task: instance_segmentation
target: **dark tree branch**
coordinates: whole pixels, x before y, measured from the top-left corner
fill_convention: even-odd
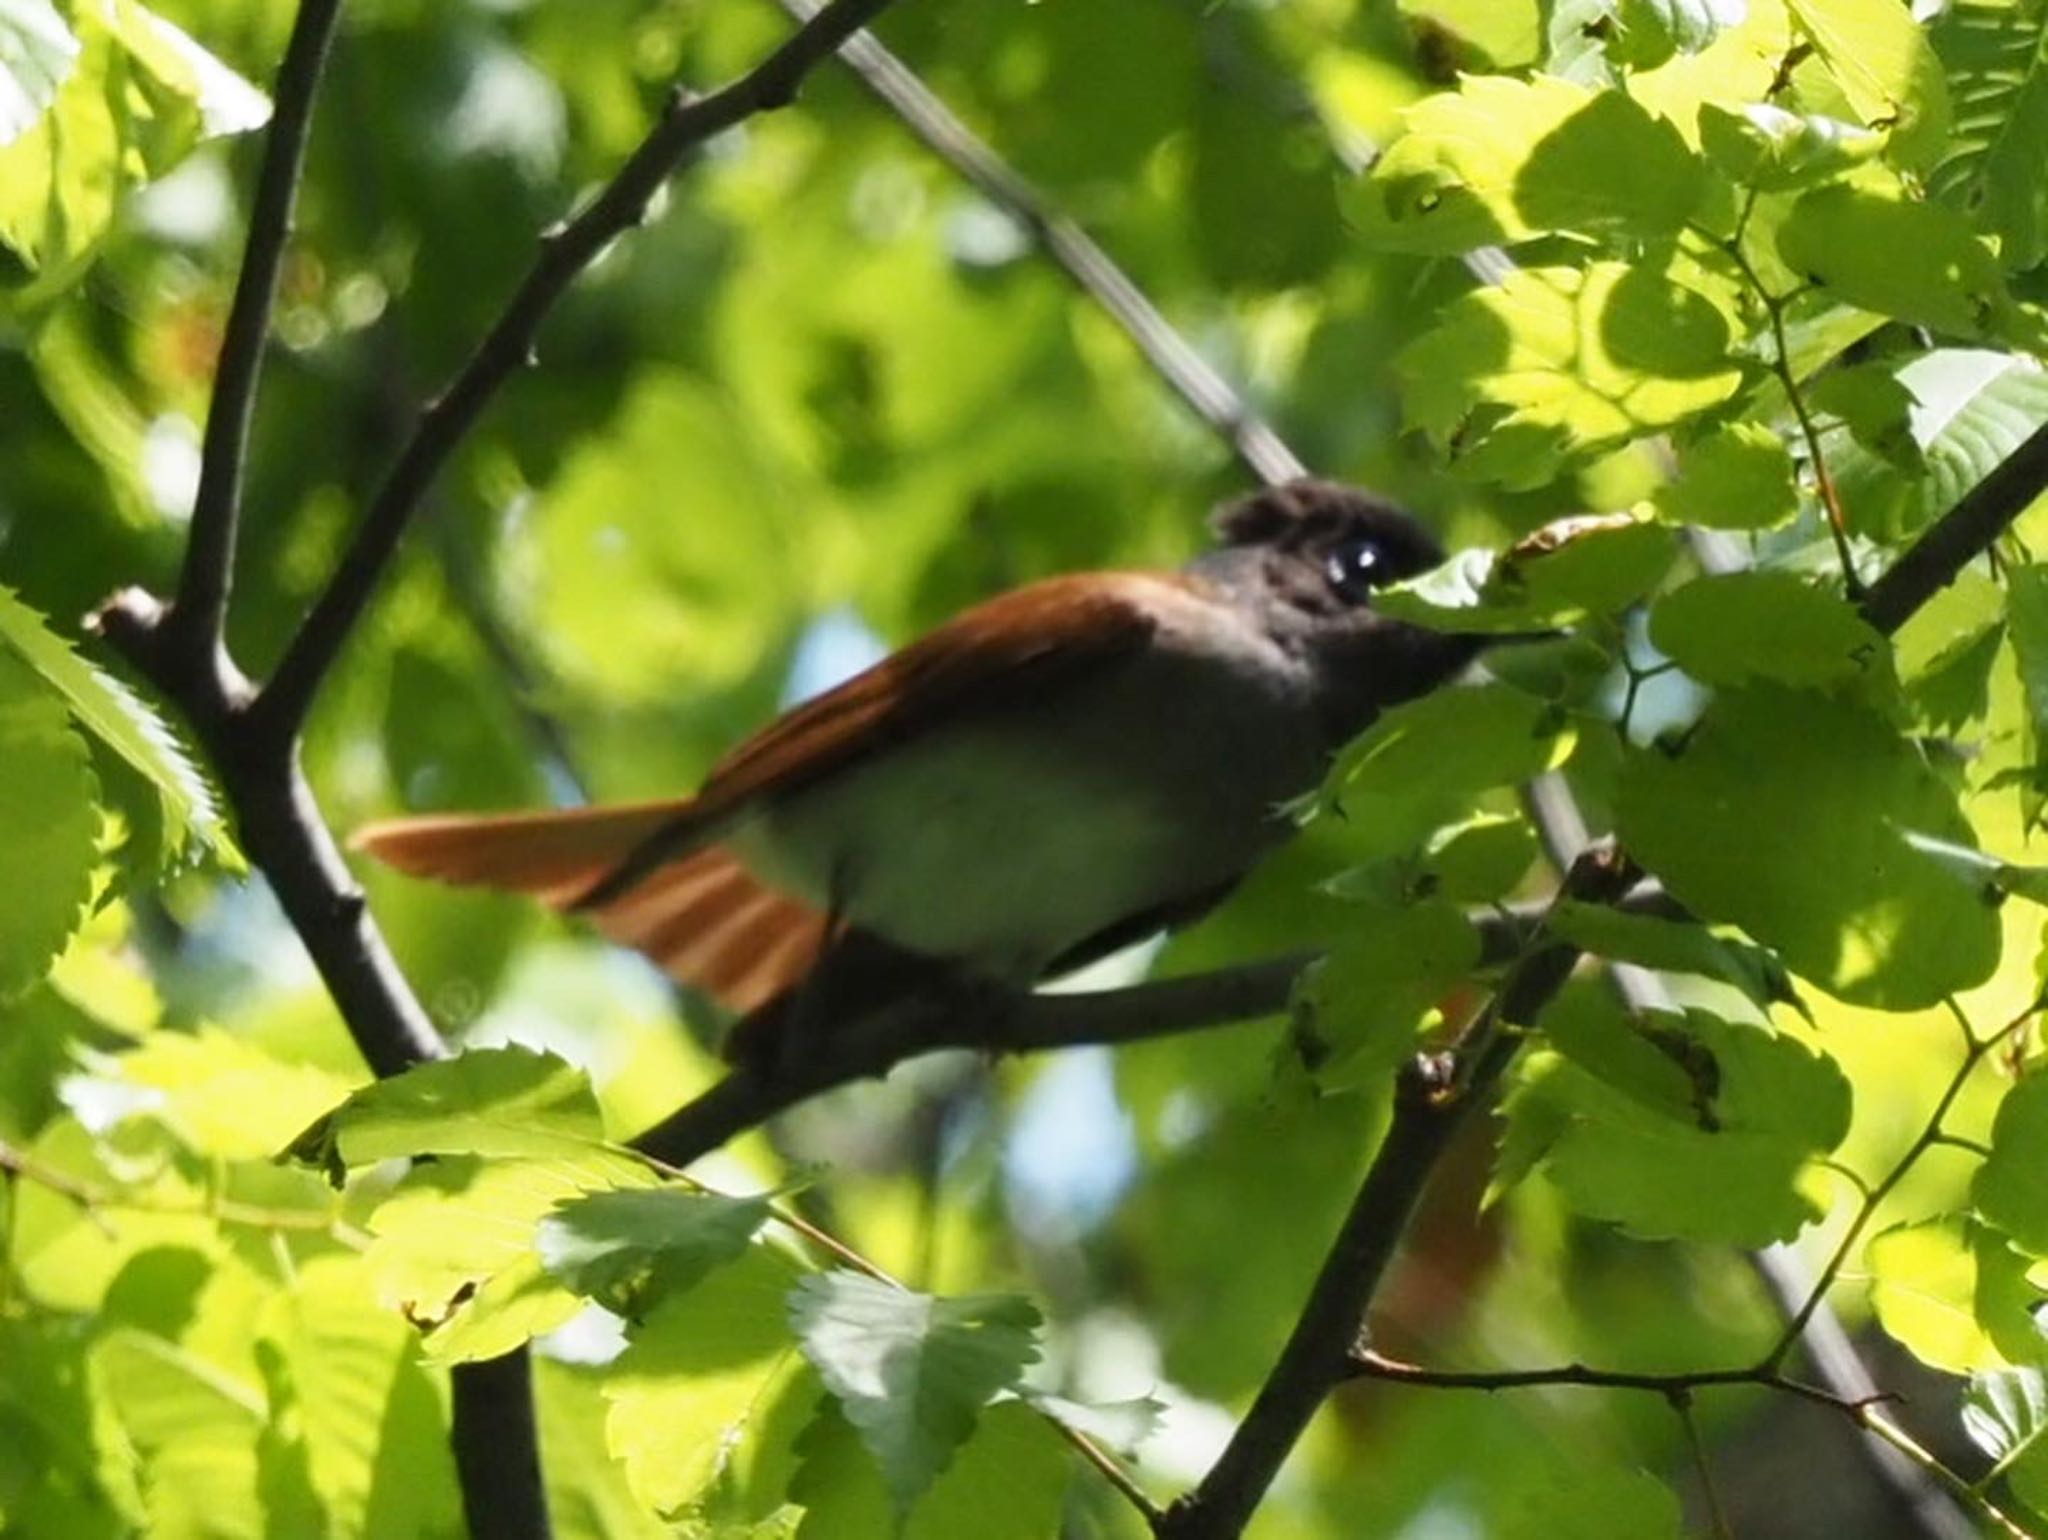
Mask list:
[[[1832,1409],[1856,1414],[1866,1407],[1897,1398],[1878,1393],[1849,1398],[1757,1365],[1665,1374],[1604,1370],[1577,1363],[1535,1370],[1448,1371],[1400,1362],[1363,1347],[1351,1355],[1348,1367],[1351,1377],[1422,1386],[1492,1392],[1554,1386],[1574,1386],[1622,1389],[1667,1395],[1712,1387],[1754,1387],[1786,1393]]]
[[[1515,1030],[1533,1022],[1567,979],[1580,953],[1561,941],[1539,937],[1513,968],[1473,1030],[1449,1088],[1424,1060],[1413,1061],[1397,1078],[1393,1119],[1282,1352],[1222,1455],[1194,1490],[1173,1505],[1155,1531],[1161,1540],[1235,1540],[1329,1391],[1349,1375],[1371,1299],[1435,1165],[1466,1116],[1483,1103],[1520,1048]],[[1639,874],[1609,853],[1587,852],[1575,861],[1559,887],[1557,899],[1608,904],[1624,896]]]
[[[1187,341],[1113,259],[1078,223],[1052,209],[1034,187],[981,140],[928,86],[878,39],[860,32],[840,50],[840,57],[919,139],[987,199],[1008,214],[1040,247],[1125,333],[1166,384],[1227,444],[1253,475],[1270,486],[1307,475],[1306,464]],[[820,13],[816,0],[779,0],[785,12],[806,21]]]
[[[282,742],[295,738],[321,682],[363,613],[426,491],[500,388],[517,370],[532,363],[538,330],[558,300],[611,241],[640,222],[650,201],[685,156],[708,139],[754,115],[789,104],[809,71],[883,9],[891,0],[832,0],[753,70],[707,97],[676,90],[660,120],[597,197],[572,220],[543,236],[539,254],[507,306],[443,393],[429,404],[368,507],[346,552],[254,707],[253,718],[265,735]]]
[[[1956,578],[1970,561],[1985,553],[2023,511],[2048,487],[2048,426],[2036,430],[1928,530],[1870,586],[1860,605],[1864,619],[1886,635],[1896,632],[1918,609]]]
[[[636,1147],[670,1165],[684,1166],[799,1102],[847,1083],[884,1074],[907,1058],[948,1048],[1007,1053],[1123,1044],[1254,1020],[1286,1011],[1296,977],[1322,954],[1306,951],[1198,974],[1100,991],[1035,993],[992,1004],[985,1012],[944,1011],[928,1017],[870,1021],[822,1036],[791,1064],[741,1066],[635,1140]],[[1515,959],[1538,933],[1548,902],[1533,902],[1468,913],[1479,939],[1482,965],[1497,966]],[[1618,903],[1633,913],[1669,915],[1674,907],[1659,885],[1645,881]]]
[[[224,333],[207,416],[200,476],[172,620],[180,644],[200,655],[220,647],[232,583],[247,444],[281,263],[291,233],[292,215],[318,87],[339,14],[340,0],[302,0],[273,89],[274,110],[251,208],[249,232]]]

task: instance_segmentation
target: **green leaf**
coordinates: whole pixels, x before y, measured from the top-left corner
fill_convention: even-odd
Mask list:
[[[272,1408],[274,1421],[289,1419],[302,1435],[310,1481],[336,1534],[441,1534],[460,1525],[460,1503],[441,1398],[427,1372],[417,1363],[407,1325],[376,1300],[362,1262],[352,1256],[331,1254],[306,1259],[295,1265],[291,1289],[274,1297],[263,1321],[264,1337],[277,1348],[279,1373],[271,1388],[288,1387],[291,1404]]]
[[[0,246],[40,282],[13,297],[17,308],[46,300],[71,283],[111,224],[121,195],[168,170],[204,138],[250,130],[268,119],[268,101],[169,22],[133,0],[112,0],[109,4],[77,5],[66,12],[78,45],[75,57],[41,113],[0,142]]]
[[[211,1027],[193,1033],[157,1032],[120,1054],[80,1053],[92,1084],[113,1093],[164,1124],[185,1146],[205,1155],[242,1160],[267,1158],[348,1089],[343,1079],[310,1065],[287,1063],[266,1053],[247,1040]]]
[[[1701,1011],[1628,1019],[1612,1004],[1579,999],[1546,1012],[1543,1028],[1559,1051],[1534,1055],[1509,1103],[1510,1132],[1503,1148],[1501,1181],[1510,1182],[1533,1165],[1539,1168],[1574,1210],[1646,1238],[1682,1238],[1754,1247],[1789,1238],[1823,1211],[1800,1183],[1810,1159],[1835,1147],[1849,1125],[1849,1086],[1834,1062],[1762,1027],[1731,1023]]]
[[[1875,362],[1830,368],[1806,387],[1807,402],[1815,412],[1836,418],[1849,431],[1856,445],[1903,474],[1916,477],[1926,471],[1925,457],[1913,429],[1914,394],[1887,363]]]
[[[427,1154],[566,1158],[573,1161],[605,1160],[603,1119],[585,1073],[555,1056],[517,1047],[471,1049],[363,1087],[299,1135],[288,1148],[290,1156],[334,1173],[386,1159]]]
[[[1677,476],[1656,491],[1652,500],[1659,513],[1670,522],[1720,529],[1755,530],[1771,528],[1788,521],[1799,509],[1791,457],[1778,434],[1759,424],[1735,423],[1722,426],[1679,450]]]
[[[2030,358],[1987,350],[1943,349],[1918,357],[1898,369],[1896,377],[1915,402],[1908,419],[1911,443],[1924,470],[1901,476],[1899,454],[1869,451],[1860,441],[1834,450],[1829,459],[1850,526],[1855,532],[1888,544],[1905,539],[1951,507],[2048,419],[2048,375]]]
[[[1041,1540],[1058,1533],[1072,1466],[1069,1450],[1046,1420],[1021,1403],[1008,1402],[987,1408],[952,1462],[905,1518],[894,1506],[877,1468],[839,1408],[827,1405],[801,1439],[802,1462],[791,1484],[790,1496],[804,1505],[805,1515],[794,1540]]]
[[[368,1224],[375,1239],[365,1257],[382,1298],[428,1334],[428,1349],[435,1356],[456,1357],[466,1345],[502,1343],[501,1352],[573,1314],[582,1302],[546,1276],[534,1245],[538,1224],[557,1206],[594,1191],[652,1186],[656,1179],[642,1164],[623,1155],[602,1154],[569,1160],[490,1160],[455,1155],[411,1168],[378,1206]]]
[[[1670,530],[1622,514],[1554,520],[1498,556],[1475,547],[1417,578],[1376,593],[1373,607],[1383,613],[1444,631],[1504,634],[1555,629],[1593,616],[1617,614],[1657,584],[1675,559],[1677,546]]]
[[[2027,823],[2038,820],[2042,799],[2048,790],[2048,688],[2048,565],[2036,563],[2011,568],[2006,575],[2006,623],[2020,679],[2025,713],[2026,763],[2022,771],[2029,794],[2026,806]]]
[[[1962,1425],[1974,1444],[1995,1462],[1996,1470],[2022,1500],[2038,1510],[2048,1509],[2048,1424],[2048,1378],[2037,1368],[1985,1371],[1972,1376],[1961,1413]]]
[[[1863,188],[1837,184],[1819,188],[1802,196],[1777,233],[1779,257],[1794,271],[1820,284],[1846,303],[1899,320],[1960,336],[1979,336],[1995,331],[2012,306],[1996,256],[1955,214],[1940,205],[1894,199]]]
[[[1932,731],[1954,734],[1983,719],[1988,709],[1991,672],[2005,635],[2005,625],[1995,621],[1976,630],[1965,632],[1951,640],[1921,671],[1905,682],[1906,693],[1918,721]]]
[[[48,0],[0,0],[0,148],[30,129],[55,99],[60,88],[76,66],[82,46]]]
[[[539,1438],[546,1455],[547,1509],[554,1534],[564,1540],[675,1540],[675,1531],[634,1496],[620,1464],[613,1458],[604,1438],[605,1407],[596,1372],[536,1354],[533,1364]]]
[[[1791,969],[1851,1003],[1892,1010],[1924,1009],[1987,979],[1999,959],[2000,932],[1996,910],[1970,885],[1906,840],[1908,831],[1966,845],[1974,838],[1950,791],[1906,741],[1880,719],[1839,698],[1760,684],[1720,694],[1682,746],[1632,750],[1624,763],[1616,814],[1625,846],[1701,918],[1734,923],[1780,954]]]
[[[714,1269],[740,1255],[770,1213],[765,1197],[738,1198],[667,1188],[596,1193],[566,1202],[541,1221],[534,1241],[542,1264],[561,1283],[617,1314],[638,1319],[661,1296],[691,1288]]]
[[[2041,1338],[2027,1311],[2034,1295],[2025,1282],[2025,1262],[1996,1231],[1954,1217],[1895,1226],[1872,1239],[1866,1251],[1873,1309],[1885,1331],[1929,1365],[1958,1375],[2009,1366],[2007,1348],[2015,1348],[2038,1360]]]
[[[1758,680],[1809,688],[1862,687],[1866,698],[1881,699],[1896,689],[1888,643],[1849,603],[1787,571],[1754,570],[1700,577],[1662,597],[1650,615],[1649,637],[1652,643],[1702,684],[1736,687]]]
[[[1667,428],[1730,397],[1742,378],[1730,357],[1731,325],[1720,307],[1705,295],[1646,265],[1594,261],[1584,267],[1517,268],[1495,286],[1467,293],[1445,308],[1436,327],[1403,350],[1396,360],[1407,418],[1447,450],[1464,474],[1514,487],[1534,486],[1551,478],[1568,458],[1586,458]]]
[[[1625,34],[1632,43],[1628,62],[1641,69],[1661,62],[1675,51],[1693,55],[1712,45],[1726,31],[1742,24],[1748,8],[1747,0],[1623,0],[1621,15]]]
[[[2034,1256],[2048,1257],[2048,1077],[2036,1075],[2014,1085],[2000,1103],[1992,1131],[1991,1152],[1976,1173],[1971,1198],[1978,1214],[2010,1235]]]
[[[1505,815],[1478,815],[1433,833],[1422,853],[1422,865],[1429,892],[1457,904],[1490,903],[1504,899],[1516,888],[1540,854],[1537,836],[1523,817]]]
[[[803,1278],[790,1297],[789,1313],[804,1351],[877,1463],[898,1514],[907,1513],[971,1435],[983,1407],[994,1394],[1015,1388],[1025,1368],[1038,1358],[1039,1313],[1027,1300],[1010,1294],[944,1298],[907,1290],[844,1270]]]
[[[1464,78],[1458,91],[1427,96],[1406,114],[1406,131],[1346,197],[1346,210],[1365,241],[1380,248],[1452,255],[1488,243],[1514,243],[1551,230],[1634,239],[1672,234],[1683,224],[1701,195],[1703,169],[1671,123],[1653,117],[1623,92],[1595,92],[1563,80],[1479,75]]]
[[[1979,230],[1998,237],[2002,262],[2013,271],[2033,268],[2048,256],[2048,189],[2038,171],[2048,153],[2048,11],[2036,0],[1952,0],[1933,21],[1928,36],[1945,67],[1956,108],[1956,125],[1946,153],[1928,177],[1932,194],[1969,217]]]
[[[1623,912],[1606,906],[1566,901],[1553,908],[1548,924],[1552,932],[1592,955],[1668,973],[1693,974],[1731,985],[1761,1007],[1784,1002],[1804,1010],[1781,963],[1769,952],[1733,935],[1718,935],[1701,924]]]
[[[39,980],[83,918],[91,890],[101,818],[95,805],[98,789],[83,742],[77,737],[62,706],[14,655],[0,652],[0,813],[0,849],[5,849],[9,879],[0,901],[0,999],[18,993]]]
[[[0,585],[0,646],[8,647],[64,699],[78,723],[148,782],[160,803],[166,855],[176,856],[192,838],[218,851],[227,851],[225,833],[210,791],[175,734],[152,709],[117,680],[93,666],[47,627],[44,619]]]
[[[1699,112],[1702,149],[1716,167],[1737,183],[1763,191],[1784,191],[1814,185],[1879,154],[1887,143],[1882,133],[1822,115],[1793,113],[1766,103],[1754,103],[1732,110],[1707,102]]]
[[[632,1333],[629,1347],[604,1373],[608,1443],[638,1497],[661,1513],[683,1513],[713,1500],[718,1489],[745,1480],[750,1465],[766,1459],[779,1472],[794,1465],[794,1429],[813,1412],[821,1393],[791,1334],[785,1300],[800,1271],[796,1263],[767,1247],[750,1247],[735,1263],[711,1273],[697,1288],[664,1298]]]
[[[1413,1052],[1435,1006],[1479,964],[1479,936],[1456,904],[1442,897],[1403,908],[1379,906],[1363,908],[1331,953],[1304,972],[1297,984],[1292,1043],[1324,1089],[1345,1089],[1379,1083]]]
[[[1565,762],[1577,741],[1569,719],[1544,702],[1503,685],[1489,684],[1438,692],[1384,712],[1372,727],[1340,754],[1321,795],[1380,854],[1404,849],[1459,812],[1483,791],[1520,782]]]
[[[1787,0],[1797,30],[1810,40],[1854,109],[1867,125],[1888,127],[1890,157],[1907,166],[1925,165],[1946,141],[1950,109],[1942,68],[1910,8],[1898,0]]]

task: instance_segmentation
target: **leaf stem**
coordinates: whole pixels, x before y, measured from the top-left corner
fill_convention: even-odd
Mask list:
[[[1966,1031],[1968,1046],[1958,1067],[1944,1087],[1922,1129],[1903,1154],[1877,1183],[1867,1188],[1861,1203],[1804,1301],[1793,1314],[1780,1337],[1760,1361],[1759,1368],[1774,1373],[1793,1349],[1808,1324],[1837,1280],[1877,1210],[1927,1150],[1946,1139],[1942,1124],[1978,1064],[2001,1043],[2020,1030],[2048,1004],[2048,995],[2039,996],[1989,1037],[1980,1037]]]
[[[1857,572],[1848,539],[1846,519],[1818,431],[1792,367],[1783,310],[1787,297],[1772,294],[1744,251],[1739,237],[1715,242],[1727,253],[1766,312],[1773,341],[1772,369],[1784,390],[1808,452],[1816,490],[1840,565],[1847,594],[1852,602],[1861,602],[1865,589]]]

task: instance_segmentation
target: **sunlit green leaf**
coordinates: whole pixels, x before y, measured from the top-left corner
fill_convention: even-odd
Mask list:
[[[1977,1211],[2037,1256],[2048,1256],[2048,1078],[2035,1075],[2012,1087],[2000,1104],[1992,1135],[1990,1154],[1978,1171],[1971,1191]]]
[[[1769,192],[1813,185],[1881,152],[1886,136],[1867,128],[1820,115],[1792,113],[1766,103],[1751,103],[1732,111],[1709,103],[1700,113],[1701,146],[1720,171],[1742,184]]]
[[[618,1314],[636,1318],[665,1293],[689,1289],[712,1270],[738,1256],[769,1215],[765,1198],[737,1198],[665,1188],[595,1193],[563,1203],[540,1222],[534,1242],[543,1266],[560,1282]]]
[[[1921,165],[1938,153],[1945,140],[1950,110],[1941,64],[1909,8],[1892,0],[1787,0],[1796,28],[1814,45],[1856,112],[1870,125],[1889,128],[1890,154],[1904,164]]]
[[[395,1157],[428,1154],[463,1154],[603,1160],[603,1122],[585,1073],[554,1056],[516,1047],[472,1049],[364,1087],[302,1132],[290,1147],[293,1157],[334,1172]]]
[[[1901,476],[1898,452],[1872,454],[1859,441],[1830,449],[1830,464],[1852,529],[1886,542],[1909,536],[1949,508],[2048,418],[2048,375],[2033,360],[2019,355],[1972,349],[1941,349],[1899,366],[1895,377],[1914,399],[1908,422],[1916,461],[1925,469]]]
[[[115,679],[83,659],[49,629],[43,619],[5,588],[0,586],[0,646],[9,647],[53,689],[61,695],[81,726],[100,740],[153,787],[160,802],[166,853],[175,856],[192,838],[219,849],[225,833],[209,788],[194,768],[183,745],[155,711]]]
[[[2048,191],[2037,171],[2048,151],[2048,74],[2043,71],[2043,52],[2048,43],[2048,11],[2036,0],[1953,0],[1935,19],[1928,34],[1943,65],[1956,103],[1956,130],[1929,180],[1935,195],[1968,215],[1979,229],[1999,237],[2001,259],[2013,270],[2034,267],[2048,254]]]
[[[2036,1509],[2048,1508],[2048,1423],[2048,1378],[2037,1368],[1994,1370],[1973,1375],[1962,1411],[1962,1424],[1974,1444],[1991,1460],[2012,1489]]]
[[[1884,638],[1844,600],[1788,572],[1759,570],[1700,577],[1662,597],[1650,615],[1650,638],[1657,647],[1702,683],[1735,687],[1758,679],[1814,689],[1861,685],[1875,698],[1892,686],[1891,656]]]
[[[1548,479],[1567,456],[1588,455],[1664,429],[1731,396],[1742,378],[1729,356],[1729,320],[1711,299],[1648,266],[1594,261],[1585,267],[1519,268],[1496,286],[1468,293],[1445,309],[1436,325],[1397,358],[1406,413],[1474,477],[1525,487]]]
[[[2034,1349],[2030,1357],[2038,1362],[2043,1344],[2026,1311],[2032,1292],[2024,1284],[2025,1262],[1994,1230],[1952,1218],[1895,1226],[1872,1239],[1866,1253],[1873,1307],[1884,1329],[1928,1365],[1958,1374],[2009,1366],[2008,1348]]]
[[[0,779],[0,841],[13,876],[0,899],[0,999],[23,990],[39,978],[81,920],[89,892],[101,819],[94,803],[98,788],[83,742],[77,737],[61,704],[18,659],[0,651],[0,763],[7,767]]]
[[[856,1273],[837,1271],[803,1278],[790,1298],[790,1317],[803,1349],[878,1465],[897,1512],[907,1514],[971,1435],[983,1406],[996,1393],[1014,1388],[1024,1369],[1038,1358],[1039,1313],[1027,1300],[1011,1294],[940,1298],[890,1285]]]
[[[1419,578],[1387,588],[1375,596],[1375,609],[1441,630],[1498,634],[1552,630],[1597,615],[1612,615],[1638,599],[1661,579],[1676,557],[1676,542],[1667,529],[1622,514],[1562,520],[1543,527],[1498,556],[1480,549],[1468,550]]]
[[[59,79],[50,74],[49,33],[43,32],[43,79],[34,96],[48,104],[24,124],[19,109],[10,115],[17,132],[0,137],[0,244],[30,273],[44,276],[35,294],[45,299],[67,282],[108,229],[121,193],[168,170],[204,138],[250,130],[267,119],[270,107],[262,95],[207,53],[179,28],[134,0],[114,0],[104,5],[68,5],[61,14],[73,30],[76,53]],[[31,12],[17,0],[19,16]]]
[[[1392,249],[1452,254],[1491,242],[1513,242],[1553,230],[1646,237],[1675,232],[1701,193],[1701,167],[1676,131],[1618,92],[1593,92],[1569,82],[1540,76],[1526,82],[1501,76],[1470,76],[1457,92],[1430,96],[1408,113],[1407,130],[1348,196],[1347,209],[1360,234],[1371,244]]]
[[[55,99],[59,88],[76,65],[81,45],[49,0],[0,0],[0,148],[30,128]]]
[[[1999,920],[1978,889],[1908,843],[1908,831],[1966,845],[1974,839],[1950,792],[1909,744],[1879,718],[1834,697],[1758,685],[1722,693],[1681,745],[1631,751],[1624,768],[1617,811],[1624,842],[1695,914],[1738,925],[1778,952],[1793,971],[1854,1003],[1895,1010],[1925,1008],[1988,977],[1999,956]]]
[[[1786,264],[1850,304],[1900,320],[1965,338],[1995,331],[2010,302],[1996,257],[1953,212],[1939,205],[1899,200],[1847,185],[1829,185],[1804,195],[1778,231],[1778,253]]]
[[[800,1272],[795,1263],[768,1248],[752,1247],[736,1262],[711,1274],[697,1288],[665,1298],[634,1332],[629,1347],[604,1373],[608,1440],[638,1496],[661,1513],[684,1512],[709,1500],[717,1483],[741,1480],[748,1462],[770,1460],[786,1482],[796,1432],[816,1404],[822,1390],[799,1350],[787,1316],[786,1296]]]
[[[828,1407],[802,1436],[802,1460],[790,1492],[807,1510],[794,1540],[945,1540],[972,1535],[977,1540],[1038,1540],[1057,1531],[1072,1461],[1052,1426],[1025,1406],[1014,1402],[989,1407],[977,1420],[973,1433],[905,1518],[894,1506],[878,1469],[839,1407]]]
[[[428,1347],[439,1356],[461,1356],[479,1344],[514,1346],[540,1322],[556,1325],[580,1308],[578,1296],[546,1274],[536,1249],[536,1228],[556,1206],[595,1191],[653,1183],[646,1169],[620,1156],[579,1157],[574,1160],[487,1160],[460,1156],[443,1158],[411,1169],[371,1215],[369,1228],[376,1238],[365,1257],[382,1299],[429,1335]]]
[[[1798,509],[1791,457],[1779,435],[1753,423],[1733,423],[1681,448],[1677,478],[1658,489],[1653,501],[1659,512],[1671,522],[1721,529],[1766,529],[1787,521]]]

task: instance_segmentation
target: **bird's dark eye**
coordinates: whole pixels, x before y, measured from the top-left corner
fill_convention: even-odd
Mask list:
[[[1351,537],[1336,545],[1326,557],[1326,576],[1334,592],[1348,603],[1361,603],[1374,588],[1390,581],[1391,575],[1387,570],[1386,554],[1379,542],[1372,537]]]

